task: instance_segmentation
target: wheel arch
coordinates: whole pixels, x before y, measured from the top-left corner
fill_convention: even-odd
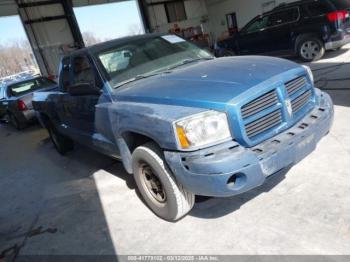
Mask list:
[[[132,154],[133,152],[137,147],[149,142],[153,142],[154,143],[160,148],[161,148],[160,143],[155,140],[152,136],[136,131],[132,131],[128,130],[130,131],[124,131],[117,140],[118,145],[123,164],[126,170],[129,174],[132,174]]]
[[[310,37],[314,37],[318,39],[324,44],[324,41],[320,33],[315,32],[312,32],[308,33],[301,33],[297,36],[296,37],[294,43],[294,51],[296,55],[298,52],[298,46],[300,42],[301,40],[302,42],[303,38]]]

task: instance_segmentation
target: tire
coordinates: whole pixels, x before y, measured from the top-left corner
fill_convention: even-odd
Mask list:
[[[49,133],[50,137],[50,138],[56,149],[61,155],[63,155],[70,151],[74,148],[74,142],[69,138],[61,134],[56,130],[52,124],[48,124],[47,129]]]
[[[195,195],[184,188],[181,184],[176,181],[167,165],[162,152],[158,146],[151,142],[150,142],[136,148],[132,155],[132,165],[134,178],[138,188],[144,200],[148,206],[155,214],[164,219],[170,221],[176,221],[185,215],[193,208],[195,200]]]
[[[12,125],[12,126],[18,130],[20,130],[24,129],[26,125],[25,123],[21,123],[14,114],[10,113],[8,113],[9,121]]]
[[[308,62],[316,61],[322,58],[325,52],[325,50],[324,45],[322,41],[316,37],[312,36],[303,36],[298,42],[296,50],[298,55],[303,61]]]

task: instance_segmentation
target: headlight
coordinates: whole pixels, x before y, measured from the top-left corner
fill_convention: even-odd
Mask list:
[[[175,134],[177,135],[177,140],[181,148],[186,149],[199,147],[204,145],[208,145],[217,142],[227,140],[232,137],[229,128],[227,118],[225,113],[214,111],[207,111],[202,113],[196,114],[182,119],[175,122],[174,126],[175,130]]]
[[[312,83],[313,85],[314,83],[314,78],[313,73],[310,67],[305,65],[302,65],[306,70]]]

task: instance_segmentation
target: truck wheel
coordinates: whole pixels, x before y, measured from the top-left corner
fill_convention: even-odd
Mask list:
[[[65,136],[64,136],[57,131],[51,123],[47,128],[48,132],[49,132],[50,138],[55,147],[58,152],[62,155],[66,154],[67,152],[72,150],[74,146],[74,145],[73,141],[69,138]]]
[[[164,219],[170,221],[175,221],[187,214],[192,209],[195,199],[195,195],[188,191],[180,184],[176,181],[167,165],[162,152],[160,148],[153,143],[147,143],[136,148],[132,155],[132,159],[133,175],[139,190],[145,201],[150,208],[155,214]]]
[[[16,117],[14,114],[10,113],[8,113],[9,120],[12,125],[18,130],[22,130],[25,126],[25,124],[20,122]]]
[[[297,50],[298,55],[303,61],[308,62],[314,61],[318,60],[322,58],[325,52],[325,49],[323,44],[321,40],[320,41],[317,37],[311,36],[306,36],[304,37],[303,37],[298,41]]]

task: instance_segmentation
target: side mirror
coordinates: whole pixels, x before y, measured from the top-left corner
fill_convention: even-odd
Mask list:
[[[98,89],[92,86],[91,84],[87,83],[79,83],[68,87],[67,91],[70,95],[75,96],[93,95],[97,95],[96,96],[101,94],[101,90]]]

